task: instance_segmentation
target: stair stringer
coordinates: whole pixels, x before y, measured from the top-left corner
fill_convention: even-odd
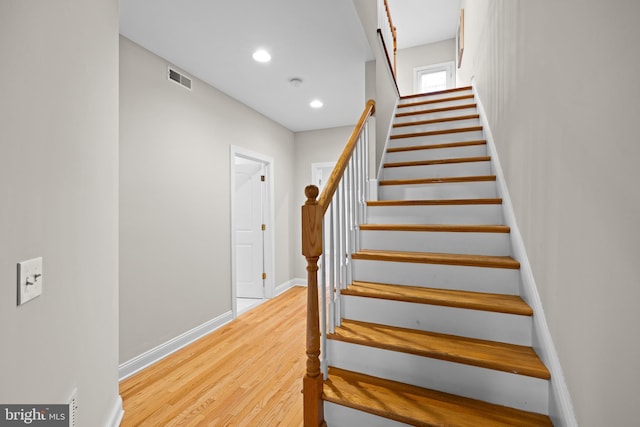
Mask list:
[[[396,116],[401,98],[397,96],[392,114],[392,119],[389,125],[387,132],[380,162],[376,170],[375,159],[375,154],[373,155],[373,169],[377,171],[374,178],[369,177],[367,192],[367,200],[375,201],[379,200],[379,181],[383,179],[383,170],[391,135],[393,130],[393,118]],[[373,116],[373,126],[375,126],[375,116]],[[378,143],[377,136],[376,138],[376,146]],[[375,153],[375,150],[371,151]]]
[[[549,383],[549,415],[555,427],[577,427],[578,425],[568,389],[556,348],[554,344],[537,288],[522,236],[519,229],[495,143],[485,111],[474,80],[472,80],[472,88],[487,144],[487,153],[491,158],[492,174],[496,176],[496,186],[499,198],[502,198],[502,204],[504,225],[510,226],[510,239],[512,251],[512,257],[520,262],[520,277],[521,297],[533,310],[533,348],[552,374]]]

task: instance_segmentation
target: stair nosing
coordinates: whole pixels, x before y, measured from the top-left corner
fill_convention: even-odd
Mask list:
[[[457,121],[478,119],[480,118],[479,114],[472,114],[470,115],[457,116],[449,117],[445,117],[437,119],[424,120],[412,122],[408,122],[394,123],[392,127],[394,128],[398,128],[414,126],[419,126],[435,124]]]
[[[425,145],[415,146],[393,147],[387,149],[387,153],[393,153],[411,151],[426,150],[433,149],[456,148],[471,146],[486,145],[486,140],[474,140],[470,141],[464,141],[445,143]]]
[[[385,168],[408,167],[419,166],[446,165],[451,164],[469,163],[478,162],[489,162],[492,158],[489,156],[477,156],[473,157],[463,157],[443,159],[425,160],[416,161],[396,162],[387,163],[383,164],[384,169]]]
[[[448,417],[460,416],[464,419],[474,418],[475,425],[482,427],[495,426],[497,422],[502,426],[518,427],[531,426],[552,426],[550,418],[546,415],[504,406],[440,391],[417,386],[331,366],[329,366],[328,378],[324,381],[322,397],[325,401],[411,425],[422,427],[442,426],[443,417]],[[356,388],[356,396],[360,395],[361,399],[354,399],[351,392],[339,393],[340,386],[346,383],[367,384],[368,396],[373,396],[375,402],[385,402],[384,407],[376,406],[368,403],[360,387]],[[410,394],[411,406],[404,406],[405,410],[390,407],[396,403],[386,398],[391,394],[401,395]],[[428,414],[418,416],[409,413],[409,407],[420,408],[429,408]],[[422,419],[424,415],[431,418]],[[388,391],[381,394],[380,390]]]
[[[421,110],[406,112],[398,113],[394,116],[397,118],[413,116],[415,115],[432,114],[450,111],[469,109],[477,108],[477,103],[474,103],[455,106],[444,107],[425,110]]]
[[[439,199],[407,200],[387,200],[367,201],[367,206],[371,207],[374,206],[426,206],[459,205],[502,205],[502,198],[483,198],[481,199]]]
[[[403,134],[395,134],[390,136],[391,140],[399,139],[412,138],[424,137],[444,135],[458,133],[462,133],[482,131],[484,127],[480,126],[475,126],[460,128],[439,130],[433,131],[419,132]]]
[[[517,295],[497,294],[478,292],[432,288],[358,281],[354,280],[352,284],[341,291],[341,295],[397,301],[464,309],[524,316],[533,316],[533,309]],[[468,302],[474,298],[492,300],[492,303],[482,302]],[[360,288],[364,288],[369,284],[379,289],[370,289],[356,290]],[[417,295],[411,296],[401,293],[408,290]],[[397,291],[397,293],[383,292],[380,288]]]
[[[491,225],[457,224],[361,224],[358,228],[362,231],[396,231],[419,232],[456,232],[479,233],[510,233],[510,226],[497,224]]]
[[[409,185],[430,184],[462,183],[467,182],[487,182],[496,181],[496,175],[482,175],[480,176],[472,176],[450,177],[429,178],[411,179],[400,179],[379,181],[379,186]]]
[[[451,97],[425,101],[406,103],[408,104],[398,104],[398,108],[406,108],[418,106],[422,105],[426,105],[445,102],[450,102],[468,99],[472,99],[476,96],[473,93],[468,95],[455,96]]]
[[[401,100],[405,99],[409,99],[428,96],[432,96],[439,95],[447,93],[451,93],[469,90],[472,90],[472,86],[464,86],[466,87],[461,87],[449,89],[438,91],[416,94],[401,96],[400,98]]]
[[[550,373],[535,352],[532,347],[453,335],[405,328],[347,319],[343,319],[341,326],[335,328],[335,332],[327,334],[327,339],[345,342],[435,359],[515,374],[545,380],[550,380]],[[347,332],[349,325],[357,327],[389,331],[389,335],[404,335],[402,343],[409,342],[409,338],[413,338],[413,343],[419,341],[422,348],[415,346],[383,343],[371,338],[364,338],[361,332],[357,338],[339,334],[342,331]],[[516,354],[536,362],[537,367],[525,367],[523,363],[517,366],[513,363],[499,363],[506,359],[510,361]],[[459,347],[457,352],[442,349],[444,341],[455,347]],[[482,359],[477,354],[481,353],[486,358]],[[488,353],[505,353],[497,355]],[[494,348],[495,352],[487,351]]]
[[[412,252],[381,250],[362,249],[351,255],[352,259],[393,262],[405,262],[427,264],[449,265],[458,266],[490,268],[497,268],[518,270],[520,267],[520,262],[508,256],[476,255],[443,253],[427,252]]]

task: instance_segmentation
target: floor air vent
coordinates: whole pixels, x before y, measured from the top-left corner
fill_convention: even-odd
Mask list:
[[[174,69],[172,67],[168,67],[168,79],[177,83],[186,88],[190,90],[192,90],[192,80]]]

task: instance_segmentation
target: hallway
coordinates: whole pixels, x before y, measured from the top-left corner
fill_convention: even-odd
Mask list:
[[[122,426],[171,426],[175,425],[208,426],[300,426],[302,422],[302,379],[305,364],[305,320],[306,288],[294,287],[278,297],[264,303],[214,332],[120,383],[120,392],[124,401],[125,413]]]

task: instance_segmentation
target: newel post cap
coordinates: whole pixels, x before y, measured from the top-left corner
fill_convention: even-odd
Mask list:
[[[305,204],[309,205],[310,204],[316,204],[318,203],[317,198],[319,194],[319,190],[317,186],[313,185],[309,185],[305,187],[305,195],[307,198]]]

